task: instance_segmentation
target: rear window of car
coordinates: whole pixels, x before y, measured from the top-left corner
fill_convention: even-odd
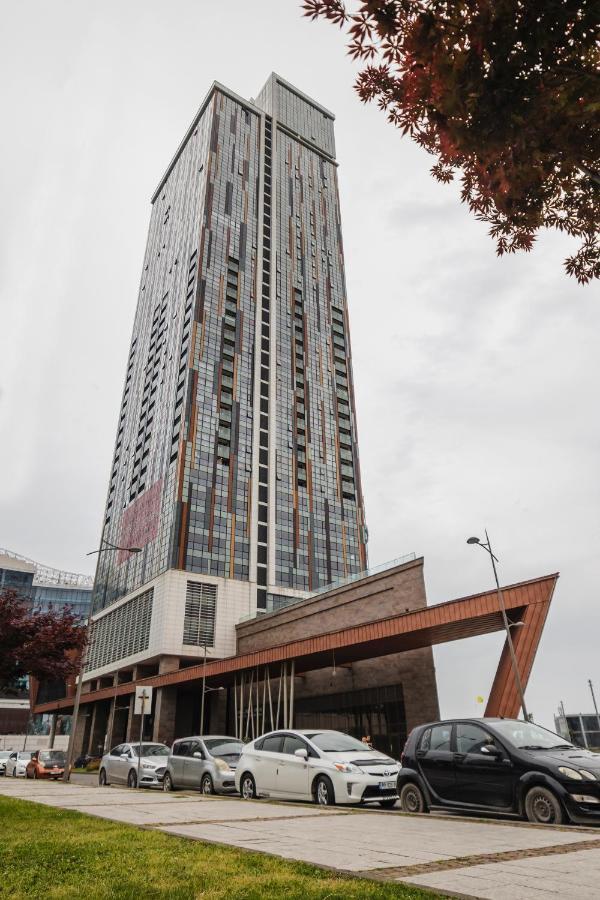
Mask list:
[[[426,729],[421,738],[419,746],[421,750],[444,751],[450,751],[451,747],[451,741],[452,725],[438,725],[430,728]]]

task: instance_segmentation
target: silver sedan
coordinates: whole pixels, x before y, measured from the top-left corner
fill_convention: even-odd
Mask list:
[[[124,743],[114,748],[102,757],[99,770],[99,785],[105,786],[111,783],[120,784],[125,784],[135,789],[138,785],[138,771],[139,773],[139,786],[160,786],[165,770],[170,750],[166,745],[158,743]]]
[[[170,791],[180,788],[192,788],[199,789],[205,794],[235,792],[235,771],[237,763],[244,746],[242,742],[234,737],[209,735],[184,738],[174,742],[163,779],[163,790]]]

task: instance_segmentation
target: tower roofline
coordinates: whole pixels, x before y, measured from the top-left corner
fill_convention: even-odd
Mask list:
[[[273,79],[291,92],[295,94],[301,99],[334,121],[336,116],[328,109],[285,79],[277,73],[273,71],[269,77],[269,80]]]
[[[242,97],[220,82],[215,80],[211,85],[200,106],[154,192],[151,198],[152,205],[158,197],[193,132],[205,111],[213,95],[217,91],[227,96],[258,116],[264,112],[252,102]],[[332,112],[285,79],[273,71],[265,83],[272,80],[278,83],[329,118],[334,122],[335,116]]]
[[[193,132],[205,111],[213,95],[217,91],[229,97],[257,115],[261,115],[262,111],[252,103],[246,99],[240,96],[218,81],[213,81],[198,110],[176,151],[152,196],[151,201],[154,204],[179,158]]]

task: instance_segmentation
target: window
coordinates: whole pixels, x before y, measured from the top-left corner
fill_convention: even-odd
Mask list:
[[[308,755],[310,755],[309,749],[305,742],[296,736],[292,735],[286,735],[284,739],[282,752],[290,755],[294,755],[296,750],[303,749],[307,751]]]
[[[186,755],[192,757],[193,757],[195,753],[200,753],[203,759],[204,755],[201,743],[198,741],[191,741],[187,743],[188,749]]]
[[[153,589],[151,588],[97,620],[93,625],[91,641],[87,651],[86,672],[148,649],[153,600]]]
[[[451,747],[451,739],[452,725],[439,725],[432,727],[431,732],[430,739],[428,748],[424,747],[423,749],[429,749],[433,751],[450,751]]]
[[[257,748],[264,751],[269,752],[276,752],[274,753],[282,752],[283,736],[281,735],[272,735],[274,736],[269,736],[264,739],[260,748]]]
[[[483,746],[497,746],[491,735],[479,726],[468,723],[458,723],[456,733],[457,752],[462,753],[481,753]]]
[[[110,755],[115,756],[119,756],[123,753],[125,748],[124,745],[119,745],[110,751]]]
[[[173,755],[184,756],[190,755],[189,752],[192,742],[190,741],[183,741],[174,745],[173,750]]]
[[[213,646],[214,642],[217,590],[217,586],[212,584],[188,581],[187,586],[183,633],[183,643],[188,645],[201,646]]]

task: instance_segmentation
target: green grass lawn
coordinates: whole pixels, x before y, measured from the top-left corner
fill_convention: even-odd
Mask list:
[[[0,897],[20,900],[24,898],[102,900],[136,900],[148,898],[164,898],[170,900],[191,900],[195,898],[291,898],[337,900],[372,898],[412,900],[431,898],[437,895],[403,886],[342,877],[306,864],[289,862],[260,854],[202,843],[16,799],[0,798]]]

